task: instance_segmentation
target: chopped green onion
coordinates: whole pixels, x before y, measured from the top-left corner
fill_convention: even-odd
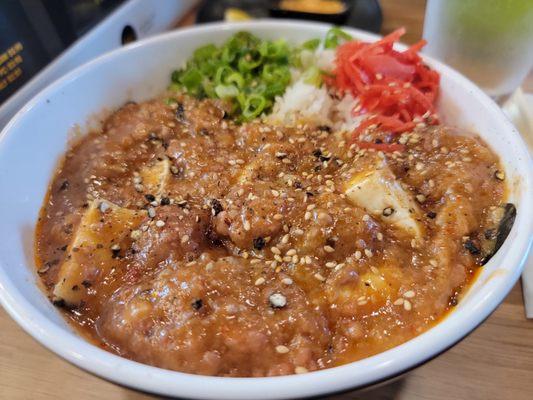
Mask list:
[[[313,85],[317,87],[320,87],[322,83],[322,74],[320,70],[315,66],[312,66],[305,71],[302,76],[304,82]]]
[[[217,96],[218,97],[222,99],[232,98],[236,97],[239,93],[239,92],[236,86],[232,85],[224,85],[220,84],[215,87],[215,92]]]
[[[232,112],[240,122],[248,121],[271,109],[275,97],[283,94],[291,80],[290,61],[292,51],[286,41],[282,39],[273,41],[261,39],[247,32],[238,32],[227,40],[221,47],[209,44],[196,49],[184,68],[172,72],[172,80],[171,89],[175,91],[183,91],[198,98],[219,98],[230,102],[232,106]]]
[[[347,41],[352,40],[352,36],[345,32],[340,28],[335,26],[330,29],[326,34],[324,41],[324,47],[327,49],[335,49],[343,41]]]
[[[319,47],[321,40],[317,38],[306,41],[300,46],[304,49],[314,51]]]
[[[266,105],[266,100],[263,96],[252,94],[246,98],[246,99],[242,113],[242,118],[246,121],[252,120],[258,116],[262,113]]]

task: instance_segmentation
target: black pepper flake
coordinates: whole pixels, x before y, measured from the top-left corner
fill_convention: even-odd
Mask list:
[[[64,299],[53,299],[52,302],[53,305],[59,308],[64,308],[66,307],[66,303],[65,303]]]
[[[450,306],[455,306],[458,304],[459,298],[459,294],[460,294],[458,290],[455,290],[451,296],[450,295],[449,302],[448,302]]]
[[[332,130],[330,126],[325,125],[322,125],[318,126],[318,128],[319,131],[324,131],[330,133]]]
[[[91,282],[87,280],[83,280],[81,283],[83,287],[84,286],[85,288],[89,288],[93,285],[92,284]]]
[[[77,285],[73,285],[75,286],[72,286],[71,290],[73,291],[77,291],[79,290],[79,286]]]
[[[116,249],[111,249],[112,254],[112,258],[118,258],[120,254],[120,248]]]
[[[332,238],[327,238],[326,241],[326,245],[330,246],[334,248],[336,244],[336,240]]]
[[[147,201],[151,202],[155,200],[155,196],[151,194],[146,194],[145,197]]]
[[[310,191],[306,191],[306,195],[310,197],[314,196],[314,193]]]
[[[317,158],[318,158],[322,155],[322,151],[319,149],[315,149],[317,150],[314,150],[312,154]]]
[[[201,128],[199,131],[200,134],[204,136],[209,136],[210,134],[209,130],[205,128]]]
[[[300,189],[302,188],[302,183],[299,181],[295,181],[293,185],[295,187],[293,188]]]
[[[178,102],[177,108],[176,111],[176,117],[178,121],[184,121],[185,119],[185,111],[184,107],[182,103]]]
[[[170,199],[168,197],[165,197],[161,198],[160,204],[163,205],[169,205],[170,203]]]
[[[59,250],[63,251],[67,251],[66,250],[68,246],[69,245],[65,245],[61,247],[60,246]]]
[[[223,211],[223,209],[222,205],[218,199],[212,199],[211,202],[212,212],[214,216],[218,215],[219,213]]]
[[[253,239],[253,247],[257,250],[261,250],[265,247],[266,243],[265,239],[262,237],[258,237]]]
[[[383,142],[383,140],[378,138],[373,141],[377,144],[382,144]]]
[[[472,255],[478,255],[480,254],[480,250],[475,244],[472,240],[468,239],[464,244],[465,249],[469,251]]]
[[[67,180],[63,181],[63,182],[59,188],[59,191],[63,191],[67,189],[68,189],[70,184],[68,180]]]
[[[395,211],[395,209],[391,207],[387,207],[383,209],[382,214],[382,215],[387,217],[388,216],[392,215]]]
[[[437,215],[435,212],[431,211],[426,214],[428,218],[432,219],[436,218],[436,214]]]
[[[203,305],[203,303],[202,299],[195,299],[191,304],[192,308],[197,311],[201,309]]]
[[[485,239],[490,240],[496,239],[497,233],[496,229],[487,229],[484,233],[484,235]]]

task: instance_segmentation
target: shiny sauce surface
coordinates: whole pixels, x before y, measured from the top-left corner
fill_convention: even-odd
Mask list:
[[[402,136],[406,151],[385,154],[350,146],[346,137],[324,126],[279,127],[259,121],[238,126],[226,117],[224,103],[178,96],[171,102],[155,99],[144,103],[124,105],[106,120],[101,130],[86,135],[70,147],[51,184],[36,230],[37,268],[50,298],[84,335],[113,353],[158,367],[198,374],[229,376],[270,376],[305,372],[339,365],[382,352],[406,341],[430,328],[459,301],[482,262],[483,250],[477,239],[487,234],[486,217],[502,203],[505,188],[498,158],[478,137],[454,132],[442,126],[421,126]],[[379,133],[367,132],[368,140],[387,140]]]

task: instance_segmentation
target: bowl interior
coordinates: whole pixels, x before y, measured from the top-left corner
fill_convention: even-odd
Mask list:
[[[128,100],[141,101],[157,95],[167,87],[172,70],[182,65],[197,46],[208,43],[220,43],[238,30],[248,30],[264,38],[285,38],[294,43],[323,35],[329,27],[321,24],[265,21],[239,24],[215,24],[171,33],[134,44],[99,58],[74,71],[43,91],[18,113],[0,134],[0,253],[0,299],[8,312],[31,334],[48,347],[73,362],[93,372],[124,384],[167,395],[210,397],[216,393],[220,396],[230,398],[268,397],[277,398],[323,393],[367,384],[413,366],[445,349],[466,334],[485,318],[503,298],[517,279],[531,239],[532,202],[531,187],[531,163],[527,151],[518,134],[496,105],[476,87],[455,71],[432,60],[427,62],[441,72],[442,78],[439,111],[445,123],[462,129],[479,133],[501,157],[511,189],[508,199],[517,205],[518,216],[508,239],[498,253],[482,270],[476,282],[454,312],[437,327],[401,346],[366,360],[333,369],[310,374],[316,378],[300,376],[278,378],[254,378],[256,384],[243,383],[251,380],[197,377],[148,367],[107,354],[78,338],[47,299],[36,283],[38,279],[34,271],[33,234],[39,211],[51,177],[66,147],[70,136],[77,126],[83,131],[98,124],[103,111],[115,109]],[[350,29],[353,36],[366,40],[374,40],[376,36]],[[279,392],[265,394],[268,382],[277,379]],[[204,387],[207,379],[214,385],[209,390]],[[240,391],[227,381],[239,382]],[[154,378],[149,382],[141,381],[148,376]],[[190,385],[183,388],[184,379]]]

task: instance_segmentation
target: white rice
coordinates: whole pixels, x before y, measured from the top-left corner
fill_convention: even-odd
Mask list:
[[[271,122],[286,125],[296,125],[302,123],[317,125],[327,125],[340,132],[352,132],[359,124],[362,117],[353,115],[353,110],[357,105],[357,101],[351,95],[347,95],[340,99],[333,96],[329,93],[325,85],[318,87],[304,82],[301,70],[294,69],[292,73],[292,84],[288,86],[283,96],[277,97],[271,114],[267,117]],[[315,52],[305,51],[301,55],[303,70],[313,66],[323,70],[332,70],[335,54],[333,50],[320,49]]]
[[[283,96],[277,98],[273,108],[273,111],[269,118],[276,123],[287,125],[295,125],[301,123],[306,123],[320,125],[332,125],[333,122],[330,118],[332,112],[334,102],[331,96],[329,95],[325,86],[318,88],[316,86],[305,83],[300,79],[287,88]]]

